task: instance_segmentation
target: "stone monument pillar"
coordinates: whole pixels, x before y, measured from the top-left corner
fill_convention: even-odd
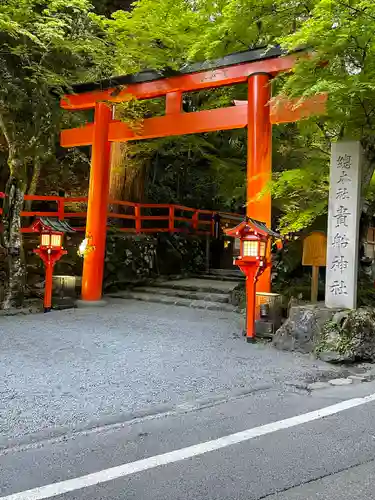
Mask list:
[[[332,144],[331,157],[329,202],[328,215],[327,256],[325,304],[328,308],[345,308],[352,309],[356,308],[357,298],[358,251],[361,187],[361,171],[363,159],[362,149],[359,142],[350,141],[346,142],[340,142]]]

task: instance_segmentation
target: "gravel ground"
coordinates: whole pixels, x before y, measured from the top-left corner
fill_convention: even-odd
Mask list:
[[[242,387],[250,389],[261,384],[282,385],[287,382],[296,382],[328,367],[307,357],[276,351],[269,346],[246,344],[239,333],[235,314],[202,311],[156,304],[113,300],[106,308],[58,311],[45,315],[41,314],[0,318],[0,436],[15,438],[58,426],[85,424],[90,421],[140,410],[148,406],[165,403],[175,404],[228,392]]]

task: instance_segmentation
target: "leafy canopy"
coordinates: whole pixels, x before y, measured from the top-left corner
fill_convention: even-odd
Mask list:
[[[110,73],[112,68],[108,65],[106,55],[109,48],[96,18],[92,15],[90,3],[86,0],[2,0],[0,7],[0,129],[7,141],[10,153],[23,157],[40,149],[39,153],[50,148],[53,142],[49,137],[55,130],[53,126],[58,112],[58,97],[72,82],[95,78],[100,75],[105,65]]]
[[[132,12],[118,12],[105,24],[111,41],[116,45],[118,71],[133,71],[150,67],[160,69],[168,67],[176,69],[186,62],[214,58],[236,51],[278,44],[291,51],[308,46],[310,58],[301,57],[293,72],[279,77],[275,85],[278,93],[301,97],[329,91],[328,114],[320,120],[312,119],[296,127],[306,137],[294,137],[291,143],[295,148],[294,152],[287,148],[282,137],[285,126],[274,127],[275,172],[274,196],[278,199],[284,213],[282,225],[296,230],[307,225],[326,210],[329,142],[338,138],[361,139],[370,164],[364,174],[364,186],[369,185],[374,170],[375,64],[375,3],[371,0],[234,0],[167,0],[155,3],[151,0],[139,0],[134,3]]]

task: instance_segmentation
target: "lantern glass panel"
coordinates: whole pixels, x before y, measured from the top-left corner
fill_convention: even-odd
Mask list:
[[[41,237],[41,245],[44,246],[50,246],[50,234],[42,234]]]
[[[61,239],[62,239],[61,235],[57,234],[52,234],[51,237],[51,246],[54,247],[61,247]]]
[[[258,241],[256,240],[244,240],[243,243],[243,257],[257,257],[258,255]]]
[[[260,257],[265,257],[266,253],[266,242],[260,242]]]

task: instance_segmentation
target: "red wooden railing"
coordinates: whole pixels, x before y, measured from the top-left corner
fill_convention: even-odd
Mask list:
[[[172,233],[192,231],[196,234],[214,234],[214,221],[213,217],[216,212],[208,210],[199,210],[179,205],[163,204],[142,204],[115,200],[108,203],[111,209],[108,213],[109,229],[111,228],[111,221],[116,219],[126,221],[126,227],[115,227],[120,231],[134,234],[168,232]],[[86,219],[87,211],[73,211],[66,205],[81,205],[87,203],[87,197],[72,197],[46,196],[25,195],[25,201],[38,202],[54,202],[57,210],[49,211],[22,210],[21,218],[51,217],[68,221],[72,228],[77,231],[85,231],[85,223],[76,226],[77,219]],[[20,231],[24,233],[32,233],[30,218]],[[116,207],[126,207],[126,213],[118,213],[112,210]],[[0,192],[0,200],[5,198],[5,194]],[[225,215],[239,217],[234,214],[220,214]],[[4,212],[0,206],[0,215]]]

